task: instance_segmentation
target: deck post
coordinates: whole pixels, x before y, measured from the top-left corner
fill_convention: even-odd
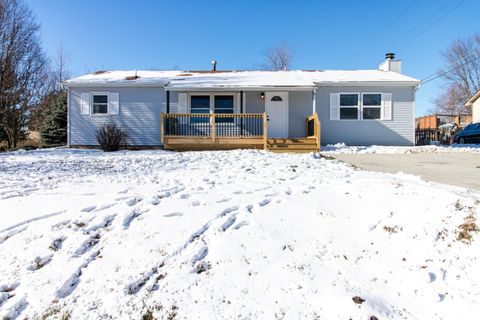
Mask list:
[[[163,112],[161,114],[161,124],[160,137],[161,143],[163,146],[164,142],[164,118],[165,116]]]
[[[211,131],[212,141],[214,144],[216,139],[216,135],[215,118],[215,114],[210,114]]]
[[[267,116],[265,111],[263,114],[263,134],[264,146],[264,150],[267,150]]]

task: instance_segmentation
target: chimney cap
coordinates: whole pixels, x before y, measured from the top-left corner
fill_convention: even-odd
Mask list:
[[[395,57],[395,53],[394,53],[388,52],[390,53],[386,53],[386,59],[392,59],[392,61]]]
[[[211,65],[212,63],[212,71],[216,71],[217,63],[217,61],[216,60],[212,60]]]

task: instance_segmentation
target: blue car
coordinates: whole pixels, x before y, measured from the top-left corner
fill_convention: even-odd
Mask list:
[[[475,143],[479,144],[480,142],[480,123],[474,123],[467,125],[464,129],[455,135],[454,139],[454,143],[466,144],[467,143]]]

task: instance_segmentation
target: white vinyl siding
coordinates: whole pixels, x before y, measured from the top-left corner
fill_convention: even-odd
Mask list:
[[[316,108],[321,124],[321,134],[322,144],[329,144],[344,143],[348,145],[413,145],[415,140],[415,89],[413,86],[409,87],[400,87],[379,85],[377,86],[359,86],[343,87],[340,85],[336,86],[324,87],[320,86],[316,88]],[[335,118],[335,97],[344,92],[371,93],[382,93],[382,108],[383,114],[381,120],[354,120],[346,121]]]
[[[95,135],[98,129],[106,122],[115,121],[121,128],[125,129],[128,135],[128,144],[134,146],[160,146],[160,113],[166,111],[165,99],[165,92],[163,88],[144,88],[82,87],[82,88],[69,88],[69,116],[70,124],[69,137],[71,146],[94,146],[98,145]],[[91,94],[95,92],[110,92],[110,97],[109,114],[103,115],[91,115]],[[115,100],[118,100],[118,108],[119,112],[115,114]],[[114,98],[117,93],[119,99]]]

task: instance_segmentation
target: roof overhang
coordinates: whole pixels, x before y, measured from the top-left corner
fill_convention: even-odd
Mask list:
[[[337,81],[331,82],[325,81],[320,82],[314,82],[316,86],[321,87],[347,86],[348,87],[368,86],[391,87],[417,87],[422,83],[419,81],[347,81],[341,82]]]
[[[187,91],[208,91],[206,92],[215,91],[227,92],[230,91],[311,91],[316,87],[312,85],[313,86],[212,86],[208,87],[200,86],[165,86],[165,90],[178,92]]]
[[[465,106],[470,107],[472,106],[475,101],[479,98],[480,98],[480,90],[478,90],[465,104]]]

